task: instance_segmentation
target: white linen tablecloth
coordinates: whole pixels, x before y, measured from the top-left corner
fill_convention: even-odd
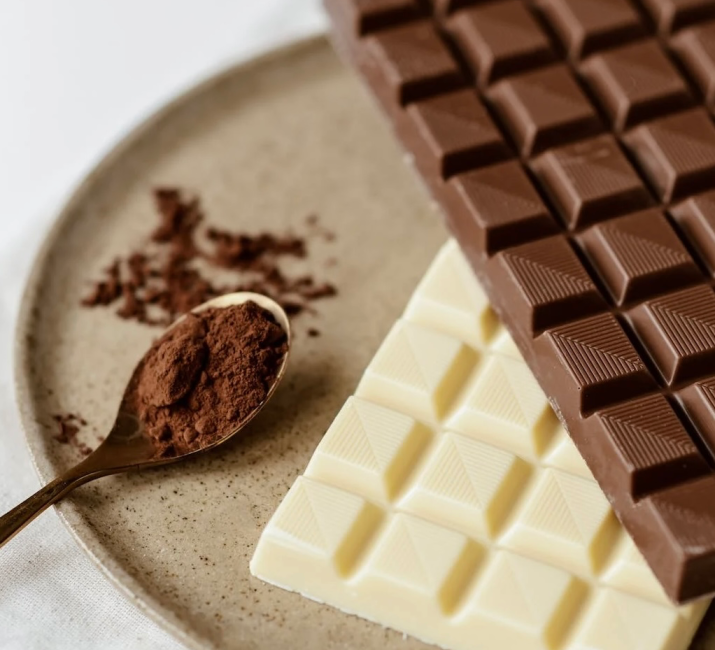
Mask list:
[[[324,29],[324,17],[316,0],[44,0],[0,0],[0,512],[8,510],[40,487],[20,430],[13,394],[13,332],[24,283],[36,251],[62,199],[87,170],[130,128],[177,93],[224,66],[291,39]],[[125,600],[81,551],[52,510],[34,522],[0,551],[0,650],[166,649],[179,650],[183,647]]]

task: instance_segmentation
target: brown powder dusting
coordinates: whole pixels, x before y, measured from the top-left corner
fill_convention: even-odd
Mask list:
[[[324,227],[320,222],[318,215],[314,214],[310,214],[306,219],[306,223],[313,231],[321,236],[327,241],[331,242],[335,240],[335,234],[331,231]]]
[[[120,260],[115,260],[109,268],[105,269],[105,279],[95,283],[93,290],[88,296],[83,299],[82,304],[86,306],[90,306],[107,305],[111,304],[122,295],[122,288],[120,264]]]
[[[287,335],[269,312],[252,302],[220,309],[210,309],[196,315],[190,314],[155,343],[144,358],[129,396],[131,406],[136,409],[148,435],[156,442],[157,456],[168,457],[202,448],[222,438],[240,425],[247,416],[263,403],[276,377],[287,350]]]
[[[245,234],[236,234],[210,227],[207,231],[207,237],[214,245],[214,253],[210,259],[218,266],[228,269],[255,269],[257,264],[269,255],[273,256],[288,255],[300,258],[306,257],[306,247],[304,239],[292,236],[280,237],[265,233],[253,237]],[[277,269],[272,265],[264,265],[265,270],[269,273]]]
[[[211,227],[202,227],[204,215],[198,198],[185,198],[180,190],[173,188],[155,189],[154,197],[159,223],[148,241],[126,257],[116,259],[81,303],[86,307],[106,306],[119,303],[117,313],[120,317],[153,325],[167,325],[203,302],[223,294],[236,291],[253,291],[267,295],[280,303],[289,314],[296,315],[306,311],[310,302],[333,296],[338,292],[332,284],[315,280],[312,276],[287,277],[280,267],[280,260],[287,257],[302,259],[308,255],[306,238],[293,235],[235,233]],[[331,240],[334,236],[319,224],[318,216],[312,215],[308,218],[309,234]],[[219,283],[209,277],[210,268],[234,274],[235,281]]]
[[[75,447],[85,456],[89,455],[93,450],[87,445],[78,439],[78,435],[82,427],[87,426],[87,421],[80,416],[72,413],[65,413],[51,416],[58,426],[58,430],[54,437],[55,440],[61,443]]]

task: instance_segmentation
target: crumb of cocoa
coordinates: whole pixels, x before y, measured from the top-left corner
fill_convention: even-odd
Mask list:
[[[97,282],[95,284],[92,292],[81,301],[84,306],[109,305],[122,296],[122,285],[120,275],[120,269],[121,259],[116,259],[111,266],[105,269],[105,279]]]
[[[199,201],[197,196],[184,201],[181,191],[175,188],[157,188],[154,193],[156,208],[161,220],[159,225],[152,234],[152,241],[159,243],[167,243],[171,245],[173,255],[188,260],[196,256],[198,251],[195,242],[195,231],[203,219]]]
[[[289,316],[295,316],[301,313],[306,310],[306,306],[303,303],[287,300],[282,302],[282,306],[285,312]]]
[[[309,328],[307,332],[308,336],[314,338],[318,337],[322,334],[321,333],[318,329],[314,328]]]
[[[144,303],[138,299],[135,289],[129,284],[124,284],[122,288],[122,293],[123,303],[117,312],[120,317],[126,319],[135,319],[141,321],[146,320],[146,307]]]
[[[334,233],[322,225],[317,214],[311,214],[306,217],[306,224],[310,227],[318,234],[324,239],[329,242],[334,241],[336,237]]]
[[[73,413],[54,414],[52,418],[57,424],[58,428],[57,433],[53,436],[58,443],[69,445],[77,449],[81,454],[87,456],[94,450],[84,442],[79,440],[78,436],[82,427],[86,427],[88,423],[83,417]]]
[[[336,288],[330,284],[326,283],[321,285],[308,287],[303,291],[302,295],[310,300],[316,300],[322,298],[335,296],[337,292]]]
[[[145,287],[147,282],[148,277],[151,273],[151,266],[145,254],[139,252],[135,252],[129,256],[127,263],[129,274],[128,284],[133,288],[137,289]]]
[[[258,269],[257,264],[263,261],[267,254],[274,256],[287,255],[303,259],[306,255],[305,240],[289,235],[280,237],[269,233],[261,233],[255,236],[240,233],[236,234],[210,227],[207,231],[207,237],[214,245],[214,252],[207,258],[220,267],[230,269]]]
[[[80,430],[76,416],[72,414],[60,414],[52,416],[58,426],[58,431],[54,436],[57,441],[63,444],[71,444],[75,441],[76,437]]]
[[[308,254],[308,239],[299,235],[264,232],[256,234],[238,233],[203,225],[205,219],[199,197],[187,197],[178,188],[157,188],[153,195],[159,223],[147,241],[124,258],[117,258],[82,300],[82,306],[93,307],[118,304],[117,314],[122,318],[152,325],[167,325],[200,304],[222,294],[237,291],[252,291],[267,295],[277,301],[293,316],[303,313],[312,301],[335,295],[336,290],[333,284],[316,281],[312,276],[288,277],[278,264],[283,257],[306,258]],[[233,273],[236,279],[234,283],[220,285],[210,279],[205,268],[214,268]],[[312,234],[331,239],[335,236],[320,225],[317,215],[309,215],[306,219]]]
[[[93,451],[93,449],[81,441],[79,444],[78,442],[77,448],[81,455],[85,456],[89,456]]]
[[[145,356],[133,379],[128,396],[129,403],[137,412],[146,432],[154,442],[157,457],[169,457],[206,447],[234,430],[263,403],[277,375],[287,350],[287,335],[269,312],[252,302],[220,309],[210,309],[197,314],[190,314],[156,342]]]

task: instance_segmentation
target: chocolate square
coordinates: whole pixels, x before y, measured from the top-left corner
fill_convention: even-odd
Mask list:
[[[715,189],[692,197],[672,207],[670,213],[674,219],[680,231],[711,274],[715,277]]]
[[[335,3],[335,8],[339,10],[340,15],[339,19],[348,25],[350,30],[357,36],[362,36],[384,28],[394,26],[418,17],[421,12],[418,0],[345,0],[339,5]]]
[[[509,298],[513,306],[513,313],[518,315],[518,326],[531,337],[546,329],[568,321],[585,313],[595,313],[606,309],[605,302],[566,239],[562,236],[556,236],[505,249],[492,260],[492,276],[495,289]]]
[[[576,60],[598,50],[626,42],[644,34],[646,30],[638,14],[627,0],[536,0],[536,6],[559,37],[571,58]]]
[[[685,82],[655,40],[648,39],[591,56],[581,66],[580,70],[594,94],[609,117],[615,130],[619,132],[641,122],[687,107],[693,103],[693,99]]]
[[[636,500],[647,494],[710,472],[709,467],[676,414],[663,396],[657,394],[620,404],[594,414],[595,421],[590,437],[598,439],[590,441],[590,447],[598,457],[597,463],[628,493]]]
[[[469,239],[476,252],[489,255],[508,247],[558,232],[558,227],[525,173],[517,161],[511,161],[458,175],[451,179],[446,188],[446,199],[455,216],[455,222],[460,222],[463,228],[470,224],[469,231],[473,234]]]
[[[613,136],[606,134],[593,138],[550,150],[533,160],[530,166],[546,192],[552,200],[569,230],[579,229],[586,225],[624,213],[648,207],[653,202],[649,193],[621,151]]]
[[[529,157],[549,147],[597,134],[603,128],[600,119],[565,65],[559,64],[505,79],[492,86],[487,96],[516,143],[522,156]]]
[[[484,106],[479,100],[474,90],[465,89],[414,103],[407,107],[407,115],[412,127],[410,131],[413,135],[406,144],[429,172],[444,179],[464,171],[504,160],[512,155],[510,147],[503,139]]]
[[[697,379],[712,373],[715,366],[715,294],[709,286],[699,285],[653,299],[627,312],[633,328],[668,386],[673,386],[685,381]]]
[[[698,21],[715,17],[715,0],[642,0],[642,4],[646,7],[661,34],[667,34]]]
[[[549,370],[550,393],[565,408],[584,417],[595,411],[651,391],[655,388],[655,382],[621,326],[612,314],[605,313],[565,324],[547,331],[541,344],[545,350],[549,350],[558,362]]]
[[[556,55],[551,44],[534,17],[520,0],[506,0],[506,1],[482,5],[457,12],[447,21],[447,29],[460,46],[462,52],[474,71],[479,84],[485,86],[504,76],[534,68],[555,61]]]
[[[696,108],[643,124],[626,133],[623,139],[641,169],[662,201],[666,203],[678,198],[707,189],[712,182],[715,172],[715,128],[707,114],[702,108]]]
[[[702,279],[700,270],[660,210],[653,209],[611,220],[593,227],[580,235],[579,241],[588,259],[608,290],[614,302],[619,306],[641,300],[694,283]]]
[[[418,21],[399,27],[379,32],[366,38],[366,46],[371,59],[371,71],[374,75],[374,82],[382,86],[384,96],[390,98],[395,104],[402,105],[457,88],[464,85],[464,79],[456,64],[432,23],[428,21]]]
[[[715,22],[693,27],[679,32],[674,35],[670,42],[671,47],[681,62],[695,81],[703,95],[706,103],[710,110],[715,109]]]

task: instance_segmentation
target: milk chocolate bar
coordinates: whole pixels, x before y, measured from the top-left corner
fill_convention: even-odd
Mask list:
[[[304,473],[295,482],[263,532],[250,566],[253,573],[262,579],[451,650],[634,650],[685,650],[706,609],[707,599],[681,606],[673,605],[629,538],[509,336],[496,317],[455,241],[451,241],[442,249],[367,368],[354,396],[349,398],[322,439]],[[648,424],[667,430],[673,421],[658,422],[660,396],[652,396]],[[622,414],[615,408],[603,423],[618,433]],[[640,473],[638,489],[647,490],[658,474]]]
[[[712,118],[715,58],[715,0],[644,0],[637,6],[626,0],[550,0],[489,2],[437,0],[325,0],[333,22],[336,48],[361,73],[436,202],[498,313],[628,532],[673,601],[682,602],[715,592],[715,295],[715,127]]]

